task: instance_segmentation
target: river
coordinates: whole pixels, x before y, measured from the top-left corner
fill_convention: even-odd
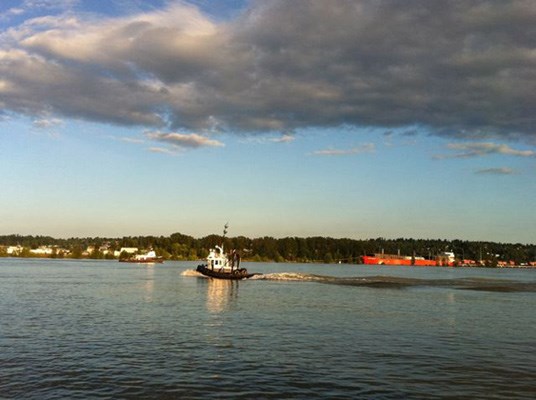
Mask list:
[[[0,398],[49,399],[128,398],[161,399],[326,399],[534,399],[536,392],[536,270],[512,269],[396,267],[351,265],[244,263],[250,271],[264,274],[239,282],[220,281],[198,276],[193,262],[169,262],[150,266],[119,263],[112,261],[1,258],[0,263]]]

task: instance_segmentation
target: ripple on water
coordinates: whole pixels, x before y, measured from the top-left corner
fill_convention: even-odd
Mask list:
[[[0,397],[40,399],[135,398],[228,398],[232,399],[271,398],[400,399],[457,398],[488,399],[491,392],[496,399],[533,399],[536,377],[532,326],[536,326],[534,279],[510,271],[508,279],[496,275],[469,278],[457,271],[446,272],[414,269],[355,269],[337,266],[305,266],[258,264],[264,274],[239,282],[217,282],[198,275],[188,263],[169,263],[149,269],[118,267],[116,263],[71,263],[64,260],[59,268],[52,263],[25,265],[23,259],[7,267],[0,262],[0,316]]]

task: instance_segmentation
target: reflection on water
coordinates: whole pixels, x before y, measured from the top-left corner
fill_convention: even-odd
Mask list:
[[[214,313],[220,313],[229,309],[238,296],[238,288],[239,282],[232,280],[225,280],[208,278],[207,302],[207,311]]]
[[[144,285],[144,289],[145,293],[144,296],[144,300],[149,303],[153,301],[154,285],[154,264],[148,264],[146,270],[146,280]]]
[[[459,292],[450,291],[446,293],[444,311],[442,318],[444,319],[445,325],[449,330],[448,334],[449,334],[455,331],[457,326],[457,317],[459,313],[457,301],[457,295],[459,295]]]

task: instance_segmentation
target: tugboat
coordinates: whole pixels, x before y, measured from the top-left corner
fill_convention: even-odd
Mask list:
[[[211,249],[206,259],[206,264],[202,264],[197,267],[197,272],[209,277],[220,279],[239,280],[252,277],[259,274],[253,273],[249,273],[246,268],[240,268],[240,254],[234,249],[228,256],[224,251],[223,244],[220,246],[215,246],[215,249]],[[228,224],[226,224],[224,228],[224,237],[227,232]]]

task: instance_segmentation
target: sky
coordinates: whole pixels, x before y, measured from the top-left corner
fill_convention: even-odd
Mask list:
[[[229,221],[229,236],[324,236],[359,239],[378,238],[454,239],[536,244],[536,2],[529,0],[395,1],[391,0],[263,1],[1,0],[0,13],[0,233],[60,237],[166,235],[177,232],[198,237],[220,232]]]

